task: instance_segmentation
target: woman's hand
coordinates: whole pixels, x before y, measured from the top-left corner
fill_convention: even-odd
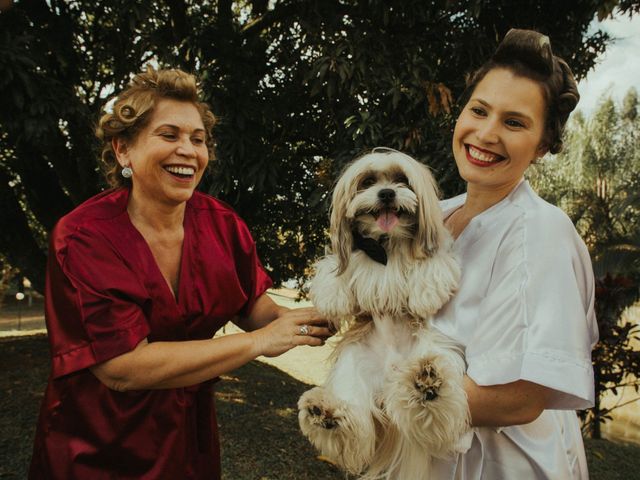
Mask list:
[[[299,345],[319,346],[324,344],[325,339],[333,335],[328,327],[328,322],[312,307],[289,309],[280,308],[279,316],[265,326],[251,332],[259,355],[270,357],[277,356]]]

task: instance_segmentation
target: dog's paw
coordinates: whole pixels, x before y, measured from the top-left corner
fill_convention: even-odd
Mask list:
[[[418,393],[419,397],[424,405],[428,402],[435,400],[439,396],[439,391],[443,384],[443,379],[434,363],[428,359],[424,359],[419,364],[413,378],[414,386]]]
[[[344,417],[348,410],[347,405],[335,397],[323,387],[316,387],[302,394],[298,403],[300,427],[305,435],[310,436],[314,429],[334,430],[341,426],[344,421]]]
[[[317,405],[309,405],[307,409],[308,418],[310,423],[325,429],[331,430],[339,426],[340,418],[333,409],[327,408]]]
[[[469,416],[467,400],[463,385],[463,371],[458,365],[438,355],[432,355],[410,361],[390,372],[385,380],[384,393],[384,406],[386,414],[408,440],[419,445],[432,455],[443,456],[453,451],[460,438],[469,429]]]
[[[321,453],[349,473],[358,474],[362,472],[370,462],[374,452],[376,439],[374,422],[371,413],[364,408],[351,405],[337,398],[333,394],[323,387],[315,387],[302,395],[298,403],[299,412],[298,416],[301,431]]]

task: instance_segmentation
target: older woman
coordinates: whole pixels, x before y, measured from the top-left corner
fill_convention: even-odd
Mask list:
[[[588,252],[569,218],[562,211],[539,198],[523,177],[528,167],[547,152],[556,153],[561,149],[563,127],[579,99],[575,80],[565,61],[553,55],[549,39],[536,31],[510,30],[492,57],[469,78],[466,103],[457,121],[453,138],[453,152],[459,173],[468,185],[466,194],[442,202],[446,224],[456,239],[454,245],[462,266],[462,280],[456,297],[435,317],[434,326],[463,345],[468,366],[465,385],[474,429],[472,448],[452,460],[438,462],[437,479],[491,480],[512,479],[587,479],[588,474],[580,428],[575,409],[589,408],[594,402],[594,383],[590,352],[598,337],[594,311],[594,279]]]
[[[51,235],[46,292],[46,316],[52,359],[52,370],[40,414],[30,472],[30,479],[153,479],[220,478],[219,448],[211,385],[218,376],[263,355],[276,356],[298,345],[321,345],[330,332],[313,309],[288,310],[273,303],[264,292],[272,285],[257,256],[255,245],[245,224],[229,207],[216,199],[194,191],[209,162],[209,148],[214,118],[207,106],[199,101],[194,77],[178,70],[150,70],[135,77],[127,89],[118,96],[111,112],[102,117],[97,135],[104,141],[103,157],[115,188],[90,199],[59,221]],[[247,332],[213,338],[216,331],[231,319]]]

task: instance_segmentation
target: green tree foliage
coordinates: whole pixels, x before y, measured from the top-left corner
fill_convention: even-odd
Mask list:
[[[534,173],[532,180],[540,194],[565,210],[572,219],[588,247],[592,258],[596,280],[596,311],[601,339],[593,353],[597,404],[586,416],[591,436],[600,439],[600,424],[611,418],[610,413],[616,407],[604,408],[600,402],[608,392],[617,393],[620,388],[633,388],[637,394],[640,387],[640,354],[636,343],[640,338],[640,326],[622,319],[622,313],[640,297],[640,178],[640,122],[637,92],[632,88],[618,107],[610,98],[603,98],[597,110],[589,120],[580,114],[573,116],[568,129],[564,152],[545,162]]]
[[[174,0],[133,2],[122,0],[1,0],[0,15],[0,253],[42,288],[47,233],[61,215],[103,188],[98,171],[98,147],[91,132],[108,95],[121,89],[133,72],[140,71],[148,60],[196,72],[203,81],[204,93],[221,121],[217,130],[217,161],[201,187],[230,202],[247,221],[257,240],[259,251],[276,282],[305,275],[308,262],[320,254],[324,244],[329,190],[344,164],[364,149],[382,145],[402,149],[432,166],[446,194],[457,193],[461,187],[448,151],[457,99],[463,89],[464,75],[484,61],[510,27],[534,28],[551,35],[557,53],[567,58],[579,78],[585,75],[610,40],[603,32],[585,33],[594,16],[609,16],[617,5],[632,14],[634,2],[577,0],[573,2],[505,0],[487,2],[476,0],[271,0]]]

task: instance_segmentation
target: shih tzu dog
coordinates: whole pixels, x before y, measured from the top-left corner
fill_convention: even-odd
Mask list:
[[[298,403],[300,429],[320,452],[348,472],[366,478],[417,480],[429,478],[431,458],[446,456],[457,450],[469,428],[469,411],[463,384],[465,365],[460,351],[428,325],[429,318],[445,304],[457,288],[460,269],[451,251],[452,240],[443,224],[434,180],[427,167],[408,156],[394,150],[378,148],[354,161],[343,173],[333,192],[330,231],[332,252],[317,263],[310,292],[313,303],[344,334],[334,353],[335,363],[324,386],[313,388],[302,395]]]

